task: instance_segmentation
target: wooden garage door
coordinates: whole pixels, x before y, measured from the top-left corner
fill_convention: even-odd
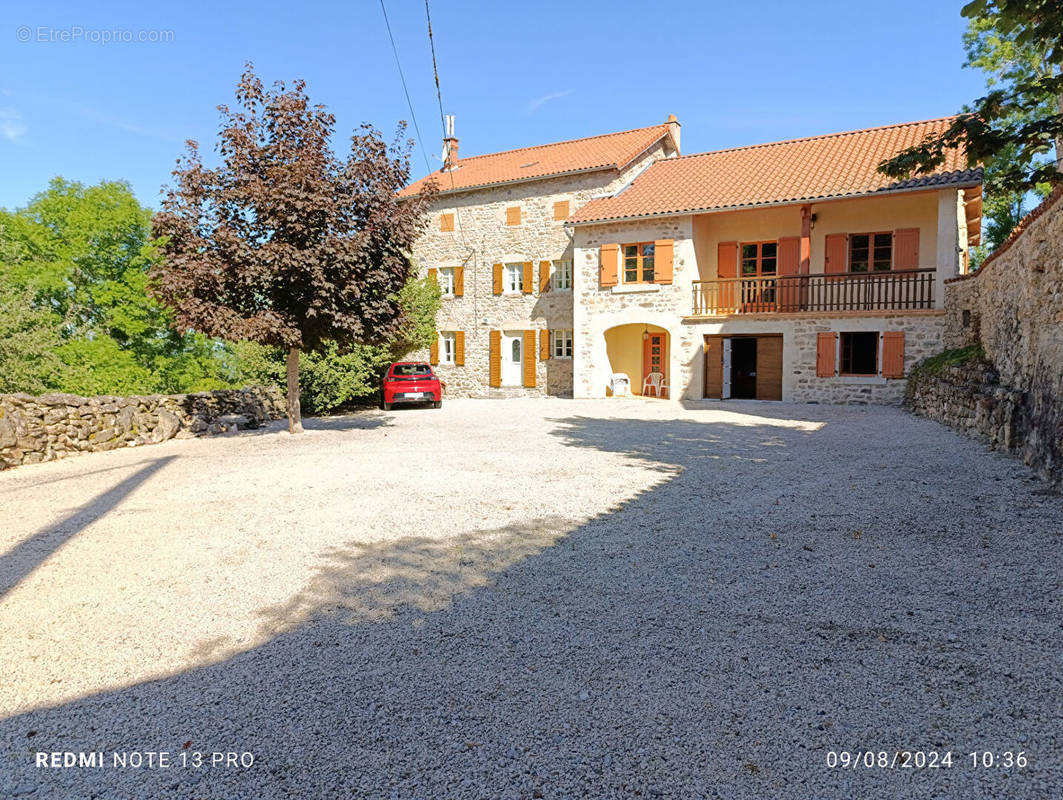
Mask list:
[[[770,335],[757,337],[757,356],[756,399],[761,400],[782,400],[782,383],[783,339],[782,335]]]

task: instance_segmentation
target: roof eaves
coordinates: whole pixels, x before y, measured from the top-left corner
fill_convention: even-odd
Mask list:
[[[452,188],[442,189],[436,192],[436,196],[457,194],[477,191],[482,189],[537,181],[569,176],[609,170],[617,171],[618,167],[613,163],[585,168],[540,174],[502,181],[495,181]],[[404,195],[403,199],[420,196],[416,195]]]

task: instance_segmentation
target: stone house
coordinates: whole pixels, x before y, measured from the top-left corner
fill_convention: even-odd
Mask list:
[[[955,151],[936,173],[897,183],[876,172],[880,161],[950,124],[948,118],[681,156],[679,124],[673,116],[664,125],[461,160],[454,138],[445,140],[443,169],[403,190],[413,195],[431,179],[437,187],[430,228],[413,252],[420,267],[444,286],[438,342],[430,354],[452,396],[501,396],[531,393],[600,398],[612,393],[615,375],[627,376],[632,392],[688,399],[745,398],[827,402],[900,402],[906,372],[916,360],[942,349],[944,280],[966,272],[966,250],[980,240],[981,170],[967,170]]]

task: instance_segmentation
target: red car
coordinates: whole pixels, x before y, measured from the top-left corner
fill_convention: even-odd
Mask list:
[[[441,408],[444,385],[434,373],[430,365],[423,362],[396,362],[391,365],[383,380],[381,395],[381,407],[385,410],[390,410],[395,403],[417,403],[430,402],[434,408]]]

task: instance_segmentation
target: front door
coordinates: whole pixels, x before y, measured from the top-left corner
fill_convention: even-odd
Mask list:
[[[647,377],[652,373],[659,373],[663,376],[662,381],[666,380],[666,361],[667,357],[666,346],[666,333],[649,333],[644,343],[643,372],[643,379],[644,385]],[[667,391],[663,391],[660,396],[666,396]]]
[[[731,396],[735,398],[754,399],[757,394],[757,339],[750,337],[731,337],[732,360],[731,373]]]
[[[503,332],[501,347],[501,378],[503,386],[521,386],[523,378],[523,332]]]

